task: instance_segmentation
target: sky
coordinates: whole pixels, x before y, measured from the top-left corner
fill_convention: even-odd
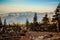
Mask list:
[[[53,12],[56,8],[57,6],[60,1],[60,0],[0,0],[0,13],[4,13],[13,12],[23,12],[27,11],[38,12]]]
[[[58,5],[59,4],[60,0],[0,0],[0,15],[2,18],[3,23],[5,18],[6,18],[8,24],[15,22],[15,23],[21,23],[24,24],[26,22],[26,20],[28,18],[28,20],[31,22],[33,21],[33,17],[34,15],[33,14],[34,12],[39,12],[40,13],[40,12],[44,12],[44,14],[40,14],[40,15],[39,14],[37,15],[38,16],[38,22],[40,22],[44,16],[46,12],[54,12],[54,11]],[[27,16],[24,14],[25,13],[27,12],[28,13],[32,14],[32,15],[29,16],[28,14]],[[49,16],[52,16],[53,15],[48,13]],[[23,15],[20,14],[22,11]],[[16,12],[17,14],[14,13]],[[20,12],[20,13],[17,12]],[[33,13],[30,12],[33,12]],[[12,13],[12,12],[14,12]],[[10,14],[9,14],[10,13]],[[23,16],[24,15],[24,16]]]

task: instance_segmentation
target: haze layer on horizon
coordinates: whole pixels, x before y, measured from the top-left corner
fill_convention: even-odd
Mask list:
[[[58,4],[60,1],[60,0],[0,0],[0,13],[15,12],[23,12],[27,11],[38,12],[53,12],[56,8]]]

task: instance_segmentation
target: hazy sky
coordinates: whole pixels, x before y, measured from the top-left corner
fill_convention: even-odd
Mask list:
[[[60,1],[60,0],[0,0],[0,13],[13,12],[19,12],[26,11],[39,12],[50,12],[55,10],[57,6]]]

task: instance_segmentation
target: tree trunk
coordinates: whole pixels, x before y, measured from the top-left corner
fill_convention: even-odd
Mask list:
[[[56,26],[57,24],[57,32],[59,32],[59,27],[58,23],[59,25],[58,20]]]

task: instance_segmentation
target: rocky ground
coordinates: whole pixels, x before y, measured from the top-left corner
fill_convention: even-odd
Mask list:
[[[11,37],[9,38],[7,37],[7,38],[5,38],[5,39],[3,38],[3,40],[60,40],[60,32],[32,32],[31,30],[30,32],[26,32],[26,35],[25,36],[20,36],[20,37]],[[0,39],[0,40],[2,40],[2,39]],[[0,37],[1,38],[1,37]]]
[[[27,36],[33,39],[34,40],[60,40],[60,32],[27,32],[26,35]]]

